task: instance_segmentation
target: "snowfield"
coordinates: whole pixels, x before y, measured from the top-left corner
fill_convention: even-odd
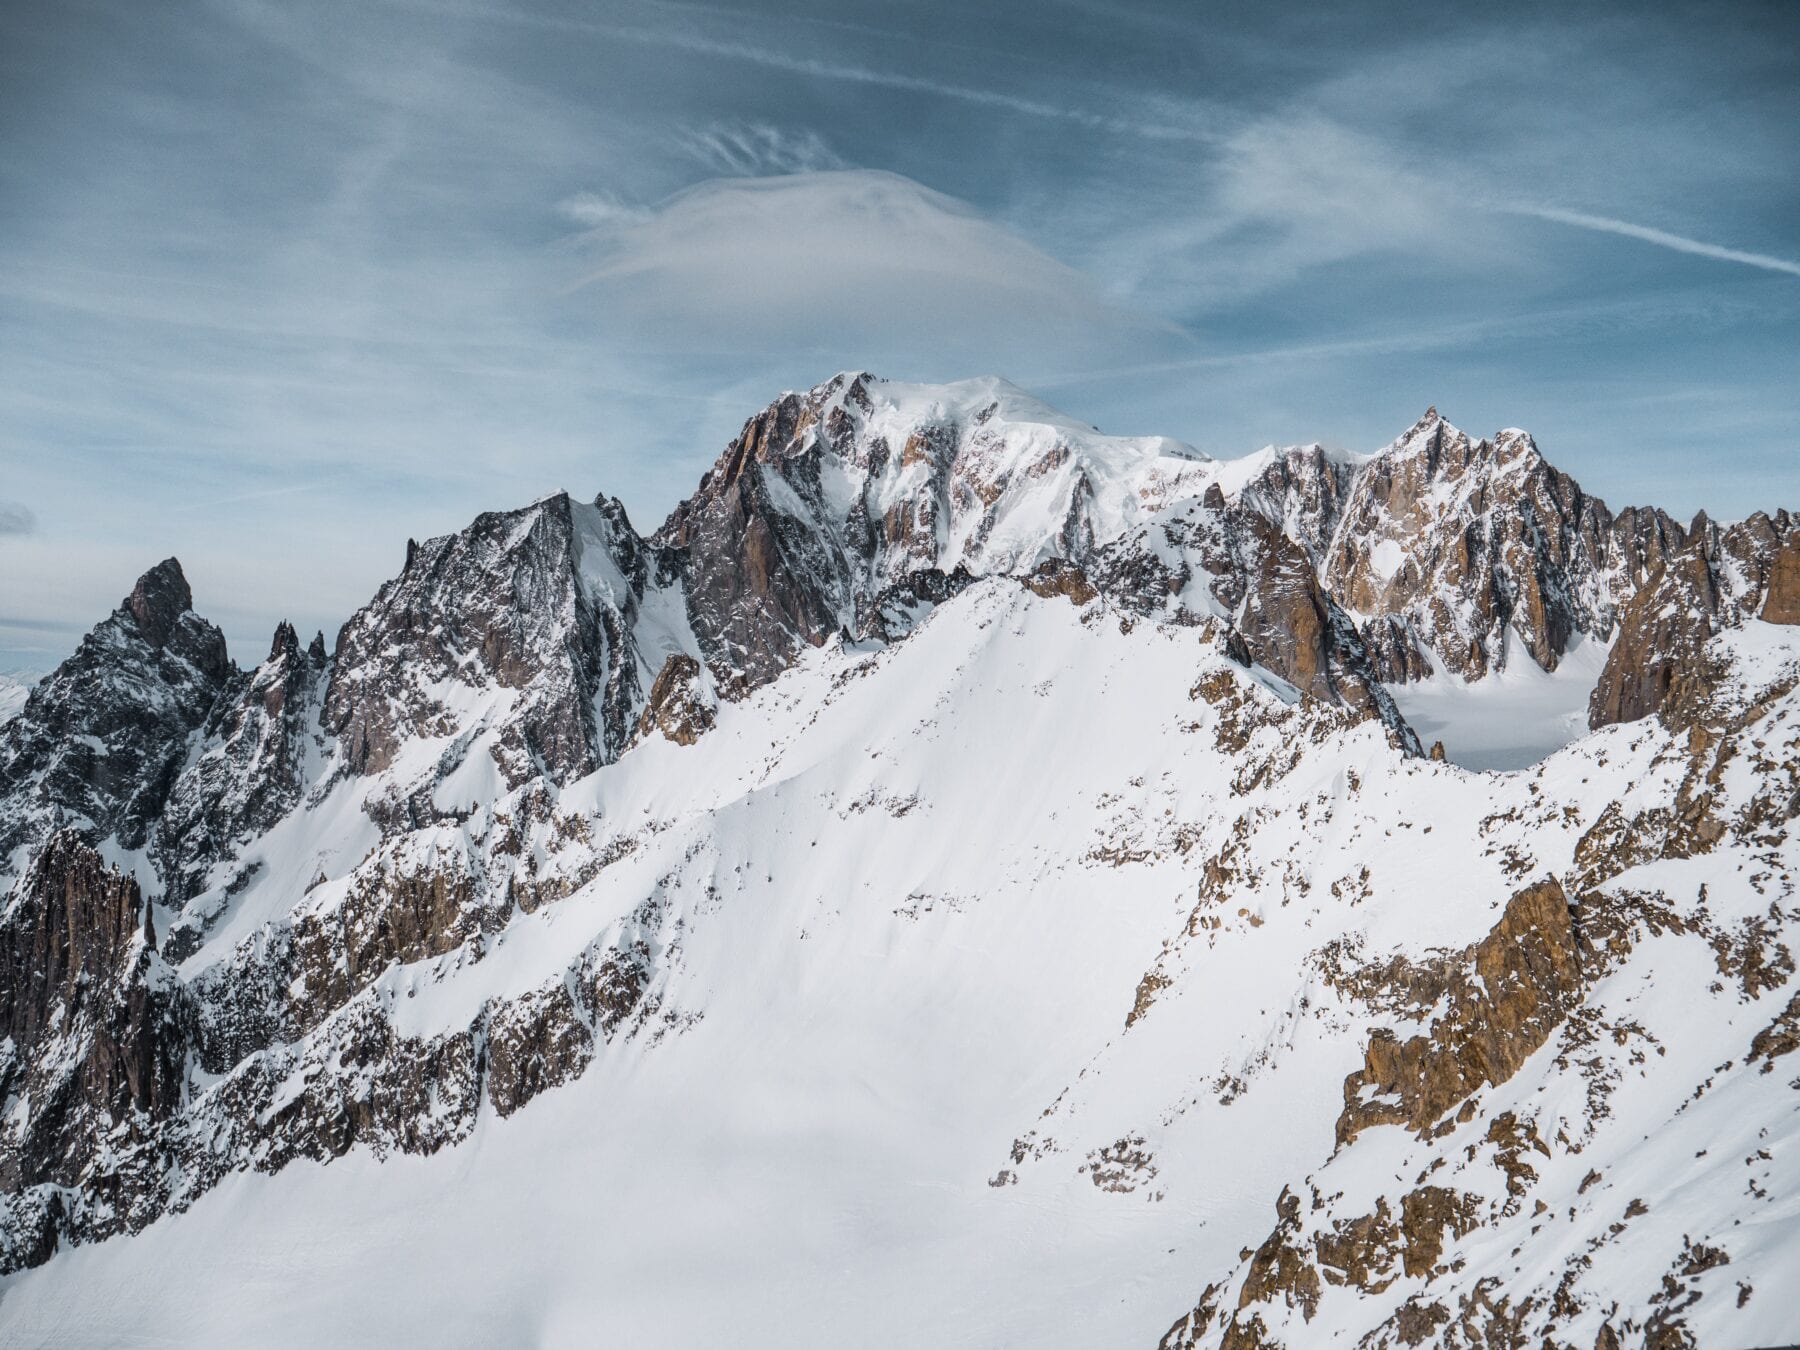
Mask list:
[[[1334,990],[1316,956],[1331,944],[1374,958],[1465,946],[1487,933],[1523,879],[1569,871],[1576,841],[1610,801],[1669,790],[1676,754],[1656,724],[1609,728],[1561,750],[1535,771],[1498,776],[1400,756],[1377,723],[1289,710],[1290,690],[1236,672],[1194,628],[1163,627],[992,581],[939,608],[907,642],[876,651],[832,646],[736,705],[692,747],[655,739],[563,790],[559,804],[643,844],[568,899],[515,920],[481,961],[450,958],[392,969],[383,985],[403,1026],[454,1026],[495,993],[558,978],[573,953],[655,895],[670,907],[661,1026],[605,1046],[583,1076],[505,1120],[485,1109],[467,1139],[429,1157],[369,1154],[236,1176],[138,1234],[69,1250],[0,1289],[0,1338],[19,1345],[621,1344],[1152,1346],[1211,1280],[1269,1234],[1276,1195],[1306,1179],[1355,1210],[1484,1126],[1429,1144],[1383,1126],[1334,1154],[1333,1125],[1368,1029],[1395,1021]],[[1723,1236],[1731,1256],[1689,1318],[1704,1344],[1773,1344],[1789,1333],[1800,1258],[1800,1144],[1791,1074],[1736,1073],[1688,1109],[1696,1084],[1744,1051],[1781,1001],[1719,988],[1706,944],[1663,935],[1595,987],[1607,1024],[1642,1028],[1618,1047],[1601,1044],[1611,1110],[1590,1121],[1586,1078],[1553,1065],[1554,1043],[1482,1099],[1482,1120],[1510,1108],[1583,1145],[1538,1165],[1552,1213],[1508,1278],[1533,1287],[1600,1239],[1590,1281],[1649,1294],[1690,1233]],[[1690,910],[1698,887],[1721,926],[1791,897],[1792,844],[1647,865],[1627,877]],[[1298,1344],[1353,1343],[1414,1280],[1380,1300],[1328,1299]],[[1262,723],[1235,754],[1216,743],[1230,713],[1191,691],[1221,674]],[[1473,1230],[1462,1253],[1474,1270],[1505,1269],[1526,1221]],[[1207,862],[1225,855],[1241,879],[1229,905],[1195,925]],[[1743,640],[1764,671],[1795,658],[1789,633],[1768,628]],[[1450,1162],[1472,1189],[1506,1197],[1506,1174],[1482,1158]],[[1639,1197],[1631,1244],[1605,1241],[1606,1226]],[[1767,725],[1791,747],[1800,710],[1787,697]],[[1127,1027],[1149,971],[1165,980]],[[1590,1199],[1576,1199],[1589,1169],[1606,1178]],[[324,844],[340,816],[307,818]],[[1591,1344],[1598,1309],[1569,1328]],[[1740,1312],[1732,1279],[1757,1289]]]
[[[1444,672],[1431,679],[1392,686],[1390,691],[1402,713],[1426,744],[1441,739],[1450,761],[1475,770],[1513,771],[1530,767],[1586,733],[1589,697],[1606,661],[1609,644],[1578,636],[1555,671],[1546,673],[1521,654],[1512,652],[1504,669],[1472,684]]]

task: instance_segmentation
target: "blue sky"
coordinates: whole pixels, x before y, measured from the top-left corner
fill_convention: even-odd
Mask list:
[[[1473,433],[1519,424],[1598,496],[1726,517],[1800,502],[1800,12],[1787,3],[1645,7],[1133,5],[1047,0],[1025,5],[542,3],[446,0],[90,4],[0,8],[0,668],[52,666],[152,562],[175,553],[242,664],[260,659],[278,618],[329,634],[401,564],[405,543],[557,489],[618,494],[647,531],[687,492],[744,418],[776,394],[854,366],[910,380],[999,372],[1109,431],[1174,434],[1220,456],[1306,440],[1372,450],[1433,404]]]

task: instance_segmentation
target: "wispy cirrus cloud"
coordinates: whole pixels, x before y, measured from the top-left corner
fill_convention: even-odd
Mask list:
[[[816,131],[805,129],[796,131],[756,122],[721,122],[683,133],[676,138],[681,149],[714,173],[730,177],[748,177],[829,171],[849,167]]]
[[[399,7],[482,21],[588,34],[635,45],[715,58],[830,82],[877,87],[907,93],[923,94],[1105,133],[1161,141],[1209,143],[1219,139],[1216,127],[1155,117],[1142,110],[1101,111],[1067,98],[1041,98],[1000,88],[914,73],[897,64],[883,67],[842,58],[813,56],[682,26],[642,25],[446,0],[392,0]],[[1165,110],[1175,101],[1161,100]]]
[[[715,38],[684,30],[615,27],[608,31],[623,40],[749,63],[763,67],[843,83],[870,85],[910,93],[921,93],[1077,126],[1094,131],[1161,141],[1216,142],[1219,133],[1215,128],[1155,120],[1137,114],[1094,111],[1069,101],[1050,101],[991,88],[914,75],[902,71],[795,55],[745,42]]]
[[[1766,270],[1800,276],[1800,262],[1760,253],[1744,251],[1698,240],[1624,220],[1546,206],[1508,205],[1497,208],[1508,213],[1638,240],[1679,252],[1741,264]]]

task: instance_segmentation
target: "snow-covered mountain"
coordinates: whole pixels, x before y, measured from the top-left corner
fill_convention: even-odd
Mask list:
[[[35,679],[16,674],[0,674],[0,724],[10,720],[22,709]]]
[[[550,497],[423,544],[329,647],[282,626],[256,670],[235,668],[172,559],[155,567],[0,731],[0,1264],[0,1332],[22,1343],[452,1343],[1228,1345],[1775,1344],[1792,1337],[1800,1207],[1793,821],[1800,806],[1800,524],[1783,511],[1726,526],[1604,506],[1547,463],[1522,431],[1473,441],[1434,413],[1370,457],[1302,447],[1222,463],[1169,440],[1108,438],[995,379],[924,388],[847,374],[761,411],[657,532],[641,536],[617,501]],[[1465,769],[1456,740],[1427,754],[1406,709],[1498,708],[1518,687],[1572,692],[1593,727],[1515,774]]]

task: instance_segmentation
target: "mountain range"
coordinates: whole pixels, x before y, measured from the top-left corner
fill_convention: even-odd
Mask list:
[[[406,547],[402,569],[328,641],[280,624],[260,665],[239,667],[173,558],[154,565],[0,727],[0,1333],[19,1343],[518,1343],[1267,1346],[1762,1346],[1793,1340],[1800,1253],[1800,986],[1793,986],[1800,767],[1800,519],[1781,509],[1726,523],[1594,499],[1515,428],[1475,440],[1432,411],[1374,455],[1298,446],[1220,462],[1171,439],[1108,437],[995,378],[924,387],[849,372],[758,411],[661,527],[641,535],[618,500],[557,494]],[[1518,689],[1555,700],[1556,734],[1499,773],[1456,736],[1508,732]]]

